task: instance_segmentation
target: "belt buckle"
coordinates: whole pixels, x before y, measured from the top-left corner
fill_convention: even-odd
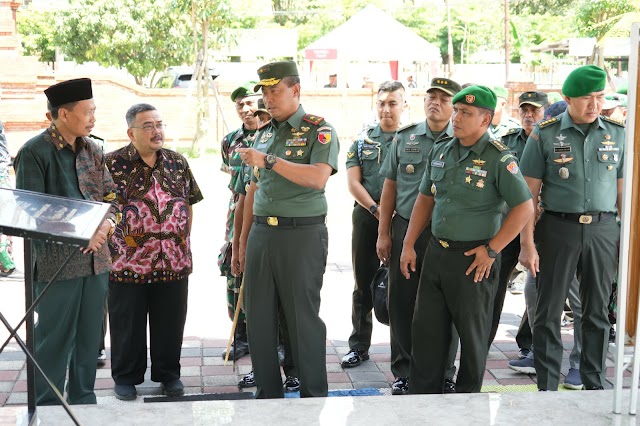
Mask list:
[[[593,219],[594,218],[590,215],[581,215],[579,218],[579,223],[584,224],[591,224]]]
[[[267,217],[267,224],[271,226],[278,226],[278,218],[276,217]]]
[[[443,240],[439,240],[440,245],[444,248],[449,248],[449,243]]]

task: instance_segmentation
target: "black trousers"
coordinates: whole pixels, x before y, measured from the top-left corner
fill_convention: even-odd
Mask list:
[[[576,272],[580,285],[580,297],[582,304],[582,350],[580,362],[580,372],[583,384],[587,387],[603,386],[605,378],[605,365],[610,325],[608,318],[608,304],[613,280],[617,270],[620,229],[612,215],[604,220],[585,225],[544,213],[536,225],[535,239],[540,257],[540,271],[537,277],[537,306],[533,332],[533,344],[535,348],[535,365],[539,389],[556,391],[558,387],[563,350],[559,319],[564,308],[569,286]]]
[[[112,376],[116,384],[127,385],[143,384],[147,363],[147,316],[149,321],[151,368],[151,380],[155,382],[165,382],[180,378],[180,356],[187,311],[188,287],[188,278],[177,281],[159,283],[130,285],[110,281],[108,302],[111,343],[111,362]]]
[[[372,320],[372,314],[373,304],[371,290],[371,283],[380,263],[376,253],[376,246],[378,231],[378,220],[367,210],[357,203],[352,214],[352,264],[355,282],[352,298],[352,323],[353,329],[349,339],[349,348],[368,352],[371,342],[371,337],[373,325]]]
[[[503,308],[509,279],[514,269],[518,262],[518,258],[520,251],[520,238],[518,236],[505,247],[501,252],[501,264],[498,281],[498,286],[493,305],[492,321],[487,348],[489,348],[495,338],[500,321],[501,314]]]
[[[529,321],[527,309],[525,308],[515,339],[519,348],[531,350],[532,344],[532,332]]]
[[[414,337],[412,350],[409,388],[411,393],[443,393],[445,377],[452,335],[452,322],[458,332],[461,346],[460,366],[456,383],[456,391],[460,393],[471,392],[480,392],[486,364],[487,352],[486,344],[491,323],[492,306],[497,287],[498,273],[500,266],[500,255],[494,263],[489,278],[477,283],[473,282],[474,274],[467,276],[465,272],[474,260],[474,256],[468,257],[463,254],[472,246],[458,249],[442,248],[437,239],[431,238],[423,262],[429,268],[423,268],[417,295],[412,331]]]

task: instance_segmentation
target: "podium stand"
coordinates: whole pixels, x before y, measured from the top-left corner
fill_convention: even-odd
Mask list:
[[[35,380],[35,374],[41,374],[52,389],[73,422],[78,425],[79,422],[60,393],[44,373],[34,356],[34,309],[46,294],[51,285],[55,285],[54,279],[64,268],[73,255],[77,255],[75,251],[60,265],[55,275],[47,284],[36,299],[33,284],[34,256],[34,240],[50,243],[58,243],[87,248],[90,240],[104,220],[111,205],[99,202],[60,197],[28,191],[0,188],[0,233],[24,238],[25,296],[25,315],[17,326],[12,327],[0,311],[0,320],[11,334],[0,348],[0,354],[12,338],[16,341],[27,357],[27,370],[28,424],[37,424],[37,414]],[[17,333],[22,324],[26,324],[26,343]]]

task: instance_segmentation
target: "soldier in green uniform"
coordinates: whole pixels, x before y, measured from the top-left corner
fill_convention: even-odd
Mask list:
[[[376,247],[380,200],[382,189],[383,179],[379,172],[382,163],[385,159],[399,125],[403,109],[405,89],[400,81],[388,81],[380,84],[376,106],[379,124],[362,131],[347,153],[347,177],[349,190],[356,200],[352,216],[352,263],[355,281],[355,285],[352,297],[352,320],[353,330],[349,339],[349,351],[342,359],[342,367],[356,367],[369,358],[368,351],[371,343],[373,302],[370,284],[380,264],[376,254]]]
[[[235,313],[235,306],[239,289],[236,283],[236,278],[231,272],[230,264],[232,252],[232,243],[234,236],[234,214],[239,196],[235,189],[235,185],[242,167],[242,162],[236,149],[252,146],[255,139],[258,126],[258,119],[254,114],[258,108],[259,94],[254,92],[255,81],[250,81],[236,88],[231,94],[231,99],[235,104],[237,114],[242,122],[242,126],[224,137],[221,144],[222,165],[221,170],[230,174],[230,181],[228,187],[231,191],[225,231],[225,243],[222,247],[218,262],[222,275],[227,277],[227,305],[229,318],[233,320]],[[249,353],[249,345],[247,337],[245,313],[240,311],[234,341],[229,355],[230,359],[237,359]],[[226,358],[226,349],[222,354],[222,358]]]
[[[508,92],[506,88],[499,86],[494,86],[493,90],[497,97],[497,101],[493,119],[489,131],[495,138],[499,138],[506,134],[508,131],[521,127],[520,123],[509,115],[508,106]]]
[[[406,277],[418,270],[417,242],[430,220],[432,233],[423,262],[427,267],[423,268],[420,278],[412,329],[414,338],[411,358],[410,389],[411,393],[440,393],[444,391],[445,371],[453,321],[460,337],[461,347],[460,366],[456,384],[456,392],[479,392],[482,384],[487,354],[487,343],[500,265],[499,253],[517,235],[533,213],[531,195],[519,170],[517,160],[499,140],[493,140],[488,130],[497,99],[492,90],[483,86],[469,86],[453,98],[454,110],[452,121],[454,137],[436,144],[430,154],[404,242],[400,263],[401,270]],[[508,217],[502,222],[502,209],[505,202],[512,208]]]
[[[455,81],[443,78],[434,78],[427,92],[424,104],[426,120],[405,126],[398,130],[396,139],[379,173],[385,177],[381,196],[378,235],[376,249],[379,259],[389,266],[389,281],[388,298],[391,346],[391,370],[395,378],[392,388],[392,394],[399,395],[408,393],[409,368],[411,353],[411,327],[420,268],[422,267],[422,256],[419,256],[418,271],[406,280],[400,272],[399,263],[402,244],[413,206],[417,196],[421,178],[425,170],[427,157],[434,144],[451,136],[453,132],[450,121],[453,108],[451,100],[461,89]],[[430,234],[426,230],[419,238],[416,250],[423,255]]]
[[[536,123],[540,121],[544,118],[544,112],[548,102],[547,95],[542,92],[531,91],[523,93],[519,96],[519,113],[523,127],[510,129],[502,138],[502,144],[508,147],[512,155],[518,159],[521,159],[528,136],[532,131]],[[488,347],[492,344],[497,332],[504,303],[508,281],[514,269],[518,262],[518,258],[520,251],[520,240],[518,235],[501,251],[501,265],[498,283],[499,283],[493,306],[493,312],[492,323],[488,343]],[[502,215],[506,218],[510,208],[506,207]]]
[[[562,91],[568,106],[565,113],[537,125],[529,137],[522,159],[522,171],[533,195],[540,193],[543,212],[536,225],[532,220],[522,232],[520,262],[537,276],[537,309],[534,322],[533,337],[538,388],[542,390],[558,390],[563,347],[558,319],[562,312],[569,285],[577,271],[583,310],[582,323],[582,350],[579,373],[586,389],[603,389],[605,377],[605,364],[610,324],[607,315],[607,306],[617,267],[619,231],[614,214],[621,206],[625,130],[622,123],[599,115],[605,98],[606,72],[593,65],[586,65],[573,70],[564,82]]]
[[[237,149],[244,162],[253,169],[253,177],[245,198],[243,226],[239,254],[240,270],[245,272],[245,302],[251,346],[251,355],[257,387],[256,398],[283,398],[283,392],[276,350],[278,339],[278,302],[286,319],[294,357],[300,380],[300,393],[302,397],[326,396],[328,391],[325,348],[326,328],[319,315],[320,296],[327,259],[328,237],[326,224],[327,204],[324,189],[328,178],[337,171],[339,144],[336,132],[321,116],[306,114],[300,103],[300,81],[296,64],[290,60],[263,65],[257,70],[260,80],[255,89],[262,88],[263,99],[273,118],[258,134],[254,148]]]

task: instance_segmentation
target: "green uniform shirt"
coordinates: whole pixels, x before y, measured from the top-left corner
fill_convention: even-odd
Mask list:
[[[362,184],[374,201],[379,203],[384,179],[380,174],[380,168],[386,157],[392,142],[392,138],[383,133],[379,124],[376,127],[370,128],[363,131],[353,143],[347,153],[347,158],[346,165],[347,169],[353,167],[360,167],[362,172]]]
[[[398,130],[395,139],[380,171],[381,175],[396,182],[397,188],[395,212],[405,219],[409,219],[415,202],[422,177],[424,173],[428,155],[435,143],[452,136],[453,129],[450,123],[444,132],[435,140],[425,120],[404,127]]]
[[[303,107],[299,106],[298,110],[286,121],[279,123],[274,120],[260,129],[254,147],[260,151],[273,154],[288,161],[301,164],[311,164],[322,163],[329,164],[333,169],[332,174],[337,172],[337,161],[339,149],[338,137],[333,127],[322,118],[314,115],[305,115]],[[272,170],[256,169],[253,173],[252,180],[256,182],[258,187],[254,195],[253,211],[256,216],[308,217],[327,215],[327,204],[324,189],[318,190],[298,185],[288,180]]]
[[[545,210],[569,213],[616,212],[617,180],[623,177],[623,171],[625,128],[620,122],[603,117],[596,119],[586,137],[566,112],[558,116],[538,124],[529,137],[522,159],[522,172],[524,176],[541,179],[543,184],[541,194],[542,206]]]
[[[508,147],[511,154],[520,160],[524,151],[525,145],[528,138],[523,128],[515,128],[508,131],[502,138],[502,144]]]
[[[436,144],[429,156],[425,174],[420,185],[420,192],[428,196],[433,196],[435,203],[431,223],[433,234],[437,237],[455,241],[468,241],[487,240],[495,236],[501,226],[502,218],[501,213],[505,201],[509,207],[514,207],[530,199],[531,195],[518,166],[517,160],[500,141],[492,141],[490,135],[487,131],[461,158],[459,154],[459,142],[456,137]]]
[[[491,125],[489,131],[492,136],[496,138],[499,138],[503,136],[508,132],[513,129],[517,129],[521,128],[521,124],[516,120],[509,116],[505,111],[502,116],[501,122],[497,126]]]

